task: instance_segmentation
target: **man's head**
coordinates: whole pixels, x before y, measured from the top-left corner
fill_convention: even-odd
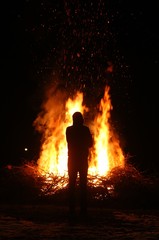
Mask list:
[[[81,112],[76,112],[72,115],[73,121],[73,125],[83,125],[84,120],[82,115]]]

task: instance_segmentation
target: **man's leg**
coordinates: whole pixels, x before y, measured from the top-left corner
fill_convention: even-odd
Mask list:
[[[75,196],[75,188],[76,184],[77,172],[75,171],[69,171],[69,190],[68,188],[69,192],[68,191],[69,197],[68,195],[69,199],[69,212],[71,215],[75,213],[75,199],[76,201]]]
[[[86,168],[81,171],[80,172],[80,206],[81,214],[86,214],[87,212],[87,170]]]

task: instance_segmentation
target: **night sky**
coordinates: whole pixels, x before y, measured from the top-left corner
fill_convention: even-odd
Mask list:
[[[2,151],[0,165],[10,164],[20,164],[25,159],[36,159],[39,152],[40,136],[32,125],[40,110],[40,106],[43,101],[45,90],[50,84],[55,86],[61,91],[66,90],[69,97],[78,90],[83,92],[88,106],[96,106],[103,95],[105,86],[109,84],[113,108],[112,117],[113,125],[118,133],[124,150],[130,156],[129,161],[142,171],[158,174],[159,168],[158,145],[159,130],[158,121],[158,110],[159,48],[158,14],[159,8],[156,1],[96,0],[81,1],[77,0],[70,1],[66,0],[53,1],[49,0],[41,1],[22,0],[20,1],[7,1],[1,5],[1,25],[1,53],[2,68],[1,79],[1,115],[2,123],[1,127]],[[25,147],[29,148],[28,152],[23,151]]]

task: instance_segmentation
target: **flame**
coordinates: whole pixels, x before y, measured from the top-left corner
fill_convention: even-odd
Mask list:
[[[113,108],[111,104],[110,96],[109,93],[110,87],[106,87],[105,90],[104,97],[101,99],[99,107],[99,111],[94,121],[93,131],[94,133],[94,151],[91,152],[91,160],[89,170],[90,174],[94,174],[104,176],[113,168],[118,166],[123,167],[124,165],[124,160],[125,158],[121,148],[119,140],[112,129],[109,121],[110,117],[110,112]]]
[[[34,124],[38,130],[42,132],[43,140],[39,159],[38,160],[38,168],[41,173],[52,173],[58,176],[67,176],[67,145],[66,140],[65,133],[67,126],[72,125],[72,114],[76,111],[80,111],[83,115],[89,111],[88,107],[83,104],[83,93],[77,92],[74,97],[70,98],[65,102],[63,98],[60,93],[54,94],[50,94],[47,99],[43,106],[43,112],[41,112],[35,121]],[[95,118],[89,126],[93,136],[94,141],[94,145],[91,150],[89,158],[89,175],[95,175],[106,176],[109,171],[113,168],[118,166],[123,167],[125,158],[122,150],[120,144],[118,137],[112,129],[110,123],[110,113],[113,108],[111,102],[109,92],[110,88],[106,86],[104,96],[100,102],[98,111]]]

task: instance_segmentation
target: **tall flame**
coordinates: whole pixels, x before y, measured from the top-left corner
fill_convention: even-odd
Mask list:
[[[65,134],[66,128],[67,126],[72,125],[72,114],[76,111],[80,111],[83,115],[89,111],[88,107],[83,104],[83,95],[81,92],[77,92],[73,98],[69,98],[66,102],[63,98],[60,93],[54,94],[50,94],[47,100],[43,106],[43,112],[39,114],[39,115],[35,121],[34,124],[38,130],[42,132],[43,137],[43,141],[41,149],[40,156],[38,160],[38,167],[39,171],[48,173],[52,173],[58,176],[63,176],[67,175],[67,146]],[[101,100],[98,111],[92,125],[90,123],[90,129],[93,135],[94,145],[91,150],[89,160],[89,175],[97,175],[106,176],[108,172],[113,168],[119,166],[124,166],[124,155],[120,146],[120,143],[118,138],[113,131],[109,122],[110,116],[110,112],[112,108],[109,92],[110,88],[106,86],[104,96]]]
[[[118,138],[111,127],[109,120],[110,116],[110,112],[113,108],[111,104],[110,96],[109,93],[110,87],[106,87],[105,90],[104,97],[101,99],[99,107],[99,111],[95,118],[93,127],[94,137],[94,149],[91,153],[91,160],[89,170],[90,174],[98,174],[103,176],[107,174],[109,170],[113,168],[118,166],[123,167],[124,165],[124,155],[120,146],[120,143]]]

